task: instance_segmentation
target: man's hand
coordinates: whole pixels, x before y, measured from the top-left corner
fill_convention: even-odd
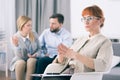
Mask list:
[[[48,52],[47,54],[46,52],[45,56],[49,56]]]

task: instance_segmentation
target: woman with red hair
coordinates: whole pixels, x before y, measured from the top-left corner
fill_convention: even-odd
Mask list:
[[[62,70],[66,67],[61,67],[60,63],[61,64],[64,66],[68,63],[71,67],[71,64],[73,69],[74,67],[74,69],[73,73],[84,72],[100,72],[109,70],[111,64],[113,52],[112,47],[111,41],[101,33],[101,29],[103,26],[105,18],[104,17],[103,12],[97,5],[93,5],[85,8],[82,12],[82,17],[81,21],[84,23],[84,26],[87,32],[89,32],[89,35],[78,38],[71,47],[71,48],[66,47],[65,45],[61,44],[58,47],[58,51],[59,53],[57,57],[52,64],[48,65],[44,73],[48,73],[61,72],[60,70]],[[58,62],[60,66],[57,66],[57,67],[54,65],[58,64]],[[69,73],[64,70],[63,72],[64,73]],[[60,68],[62,69],[57,69]],[[71,72],[70,70],[69,72]]]

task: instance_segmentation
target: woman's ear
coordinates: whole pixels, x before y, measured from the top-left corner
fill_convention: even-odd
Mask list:
[[[105,18],[100,18],[100,23],[101,25],[104,24]]]
[[[101,18],[101,22],[104,23],[105,19],[106,18]]]

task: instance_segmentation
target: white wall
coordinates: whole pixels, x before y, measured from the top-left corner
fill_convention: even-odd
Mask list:
[[[14,26],[13,26],[15,23],[14,24],[15,20],[15,0],[0,0],[0,29],[1,27],[4,31],[5,29],[7,33],[13,33],[15,30],[14,31]],[[7,34],[9,35],[11,34]]]
[[[105,16],[105,21],[104,26],[101,31],[103,31],[101,32],[110,38],[120,38],[120,0],[71,0],[71,28],[72,36],[74,37],[78,37],[79,35],[83,35],[87,34],[85,30],[82,22],[81,21],[81,13],[83,9],[87,6],[95,4],[97,5],[101,8],[102,8],[103,11]]]
[[[15,0],[0,0],[0,30],[5,30],[6,32],[6,40],[8,44],[7,47],[8,45],[8,54],[7,52],[8,58],[9,63],[12,57],[12,53],[10,45],[10,38],[13,34],[15,31]],[[1,67],[0,70],[2,69]]]

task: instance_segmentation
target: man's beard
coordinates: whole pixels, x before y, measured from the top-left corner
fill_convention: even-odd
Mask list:
[[[51,32],[56,33],[61,29],[57,28],[52,30],[51,28],[50,30]]]

